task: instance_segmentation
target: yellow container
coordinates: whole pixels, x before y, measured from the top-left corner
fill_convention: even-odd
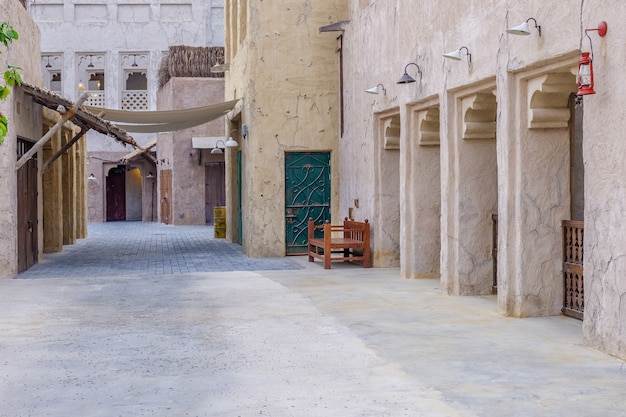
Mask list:
[[[214,238],[226,238],[226,207],[214,207]]]
[[[224,226],[224,228],[220,228],[214,227],[214,238],[225,238],[226,236],[226,230]]]
[[[226,216],[226,207],[214,207],[214,218],[215,220],[219,219],[223,219],[225,222]]]

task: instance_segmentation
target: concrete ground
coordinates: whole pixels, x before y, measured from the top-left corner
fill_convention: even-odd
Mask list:
[[[213,238],[210,227],[178,227],[144,223],[108,223],[90,225],[90,238],[51,256],[13,280],[0,281],[0,416],[372,416],[470,416],[493,417],[528,416],[609,417],[626,415],[626,371],[625,362],[582,346],[581,321],[563,317],[515,319],[498,316],[494,297],[451,297],[440,294],[437,280],[409,280],[400,278],[398,269],[365,269],[349,264],[335,264],[325,271],[319,261],[310,265],[303,256],[274,259],[246,259],[239,246]]]

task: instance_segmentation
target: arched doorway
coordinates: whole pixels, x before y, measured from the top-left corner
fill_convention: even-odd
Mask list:
[[[125,182],[125,166],[118,166],[118,167],[110,169],[106,178],[106,221],[122,221],[126,220],[126,202],[125,195],[126,191]]]

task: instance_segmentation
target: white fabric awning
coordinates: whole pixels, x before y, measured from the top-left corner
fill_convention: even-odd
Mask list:
[[[230,101],[201,107],[184,109],[153,111],[129,111],[85,106],[85,110],[95,113],[105,113],[101,118],[108,121],[129,132],[150,133],[174,131],[189,128],[209,122],[227,114],[235,105],[240,99]]]

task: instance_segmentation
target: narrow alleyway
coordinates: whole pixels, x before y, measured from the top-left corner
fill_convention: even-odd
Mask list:
[[[134,223],[126,233],[120,224],[106,224],[90,230],[90,238],[15,279],[0,282],[0,416],[273,416],[277,417],[472,416],[489,417],[546,416],[622,416],[626,407],[624,362],[582,346],[581,322],[566,318],[510,319],[497,315],[494,297],[451,297],[440,294],[437,280],[402,280],[397,269],[364,269],[354,265],[334,264],[331,270],[324,270],[320,263],[309,264],[304,257],[259,260],[245,258],[236,246],[212,239],[189,228],[154,225],[143,230]],[[204,268],[195,272],[183,272],[182,263]],[[140,234],[153,236],[147,241],[133,241]],[[133,260],[148,268],[130,269]],[[219,259],[231,264],[227,272]],[[214,260],[202,260],[207,251]]]
[[[225,239],[214,239],[213,226],[176,226],[147,222],[109,222],[89,224],[88,239],[79,239],[75,245],[66,245],[60,253],[44,254],[44,261],[19,275],[22,279],[33,278],[108,276],[126,276],[138,274],[165,275],[193,272],[298,269],[302,267],[287,258],[251,259],[243,255],[241,245],[228,243]]]

